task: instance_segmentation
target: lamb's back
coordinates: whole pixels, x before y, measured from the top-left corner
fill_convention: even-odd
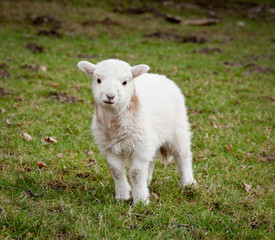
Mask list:
[[[135,79],[136,91],[137,96],[140,102],[142,113],[147,120],[151,127],[155,129],[155,133],[160,137],[166,135],[168,131],[175,131],[175,128],[179,129],[179,126],[183,124],[187,124],[187,118],[184,97],[176,84],[165,76],[156,74],[144,74]]]

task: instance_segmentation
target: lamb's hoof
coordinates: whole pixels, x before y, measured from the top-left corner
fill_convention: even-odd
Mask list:
[[[149,199],[147,198],[140,198],[138,199],[133,199],[133,204],[134,206],[139,204],[148,205],[149,205]]]
[[[183,187],[192,186],[196,186],[194,187],[198,186],[198,184],[196,180],[194,179],[190,179],[192,180],[184,181],[182,184]]]
[[[127,194],[116,194],[115,199],[118,200],[126,201],[131,199],[131,197],[130,193],[125,193]]]

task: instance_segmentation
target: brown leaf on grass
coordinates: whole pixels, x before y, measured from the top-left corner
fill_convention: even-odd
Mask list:
[[[90,159],[89,158],[89,162],[88,167],[92,167],[96,164],[96,160]]]
[[[245,191],[250,192],[252,188],[252,185],[251,185],[244,183]]]
[[[87,152],[89,156],[93,156],[93,151],[91,150]]]
[[[38,166],[40,169],[46,167],[47,167],[47,165],[41,161],[37,162]]]
[[[54,82],[50,84],[52,87],[56,88],[60,85],[58,83]]]
[[[32,138],[27,132],[23,132],[22,134],[25,140],[29,141],[33,139]]]
[[[227,151],[231,150],[232,146],[232,144],[228,144],[225,148],[227,149],[225,150],[229,150]]]
[[[47,67],[45,66],[39,66],[39,70],[43,72],[46,72],[47,71]]]
[[[44,139],[46,142],[57,143],[57,140],[52,137],[48,137],[48,136]]]

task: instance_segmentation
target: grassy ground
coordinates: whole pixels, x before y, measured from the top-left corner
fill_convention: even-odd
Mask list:
[[[130,1],[118,5],[107,1],[1,1],[0,46],[1,143],[0,162],[0,239],[226,239],[274,239],[274,137],[275,55],[274,14],[267,0],[260,13],[253,4],[209,5],[180,5],[176,3],[166,6],[158,2],[149,4],[167,14],[177,15],[187,19],[202,18],[216,14],[221,20],[219,24],[208,26],[190,26],[168,23],[164,17],[155,17],[152,10],[138,15],[123,12]],[[95,63],[106,58],[119,58],[133,64],[147,63],[153,72],[165,74],[180,86],[186,98],[193,135],[194,173],[199,184],[197,188],[180,188],[179,175],[174,163],[167,167],[158,162],[150,185],[151,201],[149,206],[132,206],[130,202],[116,202],[114,198],[114,184],[105,159],[98,151],[89,129],[94,109],[90,88],[90,79],[76,68],[77,61],[85,59]],[[189,35],[206,38],[206,42],[201,44],[192,42],[185,43],[173,41]],[[34,19],[42,15],[49,17],[48,23],[35,25]],[[54,30],[47,35],[61,35],[61,37],[38,35],[39,30]],[[162,31],[161,38],[144,37],[144,35]],[[55,138],[58,143],[44,141],[47,136]],[[23,131],[33,137],[29,142],[24,138]],[[144,3],[137,1],[132,7],[142,7]]]

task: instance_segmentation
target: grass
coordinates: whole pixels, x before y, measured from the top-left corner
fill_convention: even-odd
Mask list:
[[[274,239],[274,98],[275,94],[274,79],[275,54],[274,17],[266,12],[253,21],[244,14],[248,10],[244,7],[231,11],[218,5],[217,13],[223,17],[221,23],[211,26],[187,26],[168,23],[162,18],[156,18],[149,13],[138,15],[130,15],[113,12],[114,4],[110,1],[5,1],[0,3],[2,21],[0,31],[0,69],[11,75],[0,79],[1,95],[0,194],[0,239],[222,239]],[[114,57],[122,59],[133,65],[143,63],[148,64],[153,72],[166,75],[177,83],[185,94],[193,135],[194,173],[199,184],[197,188],[180,188],[179,175],[174,163],[167,167],[158,162],[155,168],[152,182],[150,186],[151,202],[149,206],[140,205],[133,207],[131,202],[116,202],[114,196],[114,184],[104,156],[99,153],[89,129],[94,109],[90,86],[90,79],[76,68],[77,62],[86,58],[78,54],[95,56],[86,60],[96,63],[101,60]],[[155,38],[145,38],[143,35],[158,31],[166,31],[184,35],[198,35],[208,37],[205,44],[181,43]],[[37,36],[38,30],[51,28],[51,24],[44,26],[33,26],[30,20],[41,15],[51,16],[62,21],[61,37]],[[188,18],[200,18],[206,16],[204,8],[194,9],[170,7],[155,3],[154,5],[166,13],[175,14]],[[25,46],[32,42],[44,47],[44,53],[34,53]],[[81,22],[92,19],[100,21],[108,18],[116,23],[100,23],[82,26]],[[220,52],[201,53],[196,50],[206,48],[219,48]],[[54,137],[58,143],[45,142],[45,136]],[[22,131],[32,136],[32,140],[28,141],[23,138]],[[45,163],[48,167],[38,168],[38,161]],[[94,153],[93,158],[87,154],[91,149]],[[241,27],[236,25],[240,20],[245,24]],[[42,71],[40,66],[45,66],[48,71]],[[141,2],[134,2],[135,6],[140,6]]]

